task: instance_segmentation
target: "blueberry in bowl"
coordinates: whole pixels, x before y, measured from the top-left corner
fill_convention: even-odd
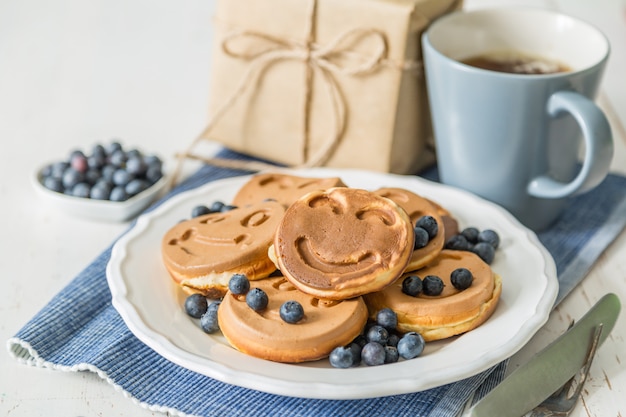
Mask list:
[[[134,217],[156,199],[165,186],[166,182],[161,158],[153,154],[145,153],[135,148],[126,148],[116,140],[106,144],[96,144],[88,151],[78,149],[73,151],[64,159],[46,164],[35,173],[34,184],[42,197],[52,206],[70,215],[97,220],[112,221],[125,221]]]

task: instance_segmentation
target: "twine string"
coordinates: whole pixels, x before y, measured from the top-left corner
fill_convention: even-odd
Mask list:
[[[339,35],[324,48],[317,49],[309,42],[302,43],[290,42],[274,38],[261,33],[250,31],[240,31],[231,33],[224,38],[222,45],[223,50],[228,56],[252,61],[233,94],[218,109],[209,123],[202,137],[206,138],[214,125],[229,108],[233,106],[237,99],[243,95],[248,87],[254,84],[253,80],[269,66],[283,60],[298,60],[306,63],[307,73],[305,84],[305,98],[303,115],[305,131],[310,117],[309,107],[311,103],[312,77],[313,71],[319,71],[322,75],[321,79],[324,85],[332,107],[331,115],[334,127],[326,146],[317,158],[306,158],[305,166],[314,166],[322,163],[327,149],[333,146],[339,139],[344,127],[346,118],[346,107],[345,100],[338,86],[336,75],[356,76],[373,71],[380,63],[385,55],[387,50],[384,34],[372,29],[355,28],[345,31]],[[353,36],[361,40],[373,39],[375,47],[370,56],[362,63],[350,66],[343,66],[333,62],[333,55],[341,53],[338,47],[343,41]],[[248,49],[244,52],[240,52],[233,48],[232,44],[243,40],[252,45],[257,44],[261,41],[272,44],[271,48],[261,49]],[[305,136],[305,147],[307,142]]]

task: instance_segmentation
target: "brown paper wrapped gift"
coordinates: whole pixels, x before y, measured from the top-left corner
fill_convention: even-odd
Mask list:
[[[210,88],[210,122],[201,137],[219,142],[231,149],[292,167],[325,166],[343,168],[358,168],[384,172],[411,173],[433,161],[432,137],[424,79],[421,69],[420,35],[432,20],[459,7],[459,2],[451,0],[218,0],[216,9],[214,46]]]

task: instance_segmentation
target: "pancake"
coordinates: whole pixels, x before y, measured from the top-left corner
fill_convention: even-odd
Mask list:
[[[430,199],[427,199],[435,208],[437,212],[441,218],[444,226],[444,242],[453,236],[460,232],[458,222],[454,216],[445,208],[436,202]]]
[[[162,259],[172,278],[189,292],[199,292],[210,298],[221,298],[226,292],[229,278],[235,273],[245,274],[250,280],[265,278],[277,269],[268,256],[268,248],[272,243],[276,229],[281,220],[285,210],[283,205],[277,202],[267,201],[225,212],[203,215],[177,224],[166,233],[162,240]]]
[[[414,233],[409,217],[395,202],[365,190],[340,187],[322,191],[314,191],[297,200],[287,209],[277,230],[272,250],[275,261],[282,274],[296,287],[304,292],[323,299],[340,300],[358,296],[381,289],[397,279],[405,269],[413,251]]]
[[[218,320],[221,331],[229,343],[239,351],[259,358],[278,362],[295,363],[317,360],[327,357],[334,348],[348,344],[360,334],[367,320],[367,309],[361,297],[343,301],[330,301],[317,299],[298,290],[283,277],[265,279],[251,283],[251,288],[260,288],[268,295],[268,307],[260,312],[256,312],[247,305],[244,296],[237,296],[228,292],[220,304],[218,311]],[[293,300],[300,303],[304,310],[304,318],[298,322],[291,324],[282,320],[279,313],[282,303]]]
[[[379,292],[366,295],[365,299],[372,318],[382,308],[391,308],[398,316],[398,330],[402,332],[414,331],[420,333],[426,341],[438,340],[461,334],[477,327],[490,317],[495,309],[500,297],[502,285],[501,278],[491,270],[491,268],[476,255],[470,252],[443,250],[431,264],[419,271],[405,274],[391,285]],[[429,296],[422,293],[415,297],[405,294],[402,290],[403,279],[410,275],[418,275],[421,279],[431,274],[440,277],[444,283],[444,291],[439,296]],[[471,286],[464,290],[455,289],[450,280],[450,274],[456,269],[462,267],[470,270],[474,278]]]
[[[422,216],[432,216],[436,221],[439,229],[437,235],[430,239],[428,243],[425,247],[416,249],[412,252],[411,258],[406,268],[406,271],[414,271],[426,265],[435,258],[443,248],[445,241],[445,224],[440,215],[440,210],[427,199],[408,190],[400,188],[383,188],[373,191],[379,195],[391,199],[406,211],[410,219],[413,227]]]
[[[336,177],[328,178],[313,178],[303,177],[275,172],[273,173],[263,173],[255,175],[241,187],[233,199],[232,204],[238,206],[243,206],[259,202],[268,199],[272,199],[279,202],[287,207],[299,198],[311,191],[329,189],[327,188],[345,186],[341,179]]]

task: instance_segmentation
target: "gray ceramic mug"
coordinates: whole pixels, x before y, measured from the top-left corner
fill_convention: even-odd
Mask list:
[[[470,191],[504,207],[531,229],[540,230],[551,224],[562,212],[569,196],[587,191],[598,185],[607,175],[613,154],[613,144],[610,126],[603,112],[593,103],[610,50],[609,43],[603,34],[587,23],[553,11],[523,8],[496,8],[450,14],[435,21],[422,37],[423,56],[441,181]],[[502,72],[475,67],[464,62],[473,56],[505,54],[527,55],[565,64],[570,71],[545,74],[522,74]]]

